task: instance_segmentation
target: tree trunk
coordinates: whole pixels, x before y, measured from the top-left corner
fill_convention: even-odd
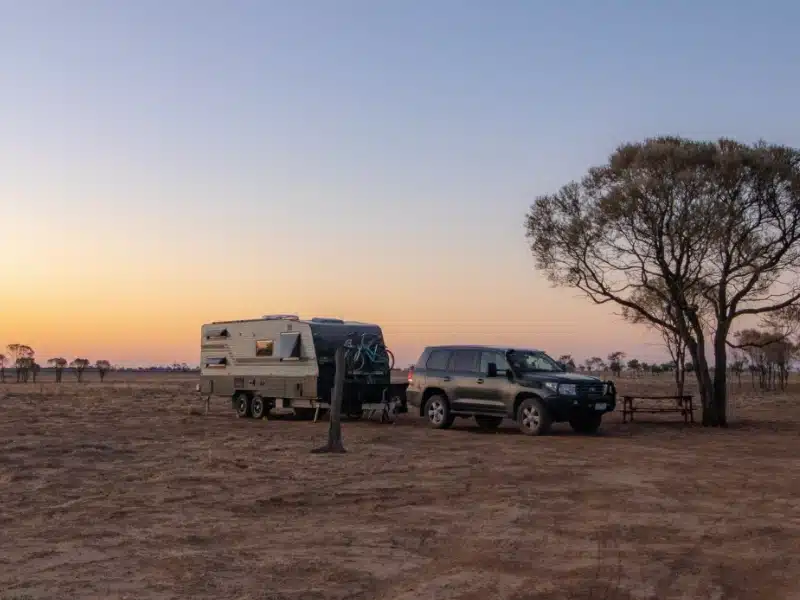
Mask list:
[[[329,416],[329,423],[328,442],[326,446],[314,449],[311,453],[345,453],[346,451],[343,445],[341,426],[341,408],[343,397],[344,384],[346,367],[345,354],[345,347],[340,347],[336,349],[335,360],[335,369],[334,386],[331,397],[331,406]]]
[[[716,413],[716,405],[714,401],[714,396],[713,383],[710,374],[706,355],[702,344],[692,341],[688,346],[694,367],[702,409],[702,422],[703,426],[716,426],[718,421]]]
[[[715,359],[715,366],[713,392],[714,415],[717,421],[709,423],[712,426],[727,427],[727,352],[726,341],[728,333],[728,326],[724,327],[720,326],[715,335],[714,345]]]
[[[99,374],[101,382],[102,383],[104,381],[105,373],[104,371],[100,371]]]
[[[55,377],[56,383],[60,383],[61,381],[62,373],[61,369],[58,369],[58,367],[55,371]]]

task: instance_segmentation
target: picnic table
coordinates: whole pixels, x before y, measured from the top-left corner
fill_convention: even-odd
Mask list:
[[[634,420],[634,413],[680,413],[683,417],[685,423],[694,423],[693,404],[693,395],[626,395],[623,398],[623,423]]]

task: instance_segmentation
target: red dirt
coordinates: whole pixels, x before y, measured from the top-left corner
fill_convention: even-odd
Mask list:
[[[327,424],[278,419],[257,422],[236,419],[228,402],[215,399],[210,416],[203,416],[192,376],[111,374],[107,383],[0,385],[0,599],[22,598],[363,599],[539,599],[800,598],[800,386],[793,384],[789,394],[752,394],[747,383],[732,404],[733,427],[725,431],[683,426],[675,414],[657,422],[622,425],[618,413],[609,418],[599,436],[580,436],[559,425],[550,436],[528,439],[509,425],[496,434],[479,434],[468,420],[447,431],[430,431],[419,418],[406,414],[394,425],[344,422],[345,455],[313,455],[309,451],[325,442]],[[620,381],[619,392],[668,389],[668,378]]]

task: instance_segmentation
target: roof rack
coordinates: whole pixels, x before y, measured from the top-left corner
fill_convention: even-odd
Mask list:
[[[342,324],[345,322],[341,319],[337,318],[317,317],[313,317],[310,322],[321,323],[331,323]]]
[[[287,320],[298,321],[300,316],[293,314],[272,314],[270,315],[263,315],[261,319],[268,320]]]

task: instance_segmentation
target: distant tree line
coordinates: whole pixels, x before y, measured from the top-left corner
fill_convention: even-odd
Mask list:
[[[108,360],[103,359],[97,360],[93,363],[88,359],[83,357],[76,357],[70,361],[62,357],[54,357],[46,360],[45,364],[54,371],[56,382],[62,383],[64,371],[68,369],[74,374],[78,382],[83,382],[85,371],[94,369],[102,383],[109,371],[114,370],[185,372],[196,371],[186,363],[174,363],[170,365],[131,369],[125,369],[113,366]],[[35,351],[31,346],[17,343],[11,343],[6,348],[6,353],[0,353],[0,383],[5,383],[7,375],[6,369],[13,370],[14,382],[19,383],[36,382],[42,368],[37,359]]]
[[[800,340],[793,340],[794,331],[800,326],[800,309],[797,314],[786,312],[765,321],[766,327],[761,329],[753,328],[741,330],[734,334],[735,344],[731,343],[732,359],[728,365],[728,372],[733,375],[741,387],[743,373],[750,372],[752,385],[766,391],[785,390],[793,361],[800,360]],[[624,351],[616,351],[608,354],[606,360],[596,356],[588,358],[578,364],[570,354],[561,355],[558,360],[570,371],[609,373],[618,377],[628,375],[635,377],[650,374],[672,373],[675,377],[677,393],[682,396],[686,373],[693,373],[695,368],[691,360],[685,360],[685,353],[676,352],[674,347],[670,349],[672,356],[684,359],[650,363],[633,358],[628,359]]]

